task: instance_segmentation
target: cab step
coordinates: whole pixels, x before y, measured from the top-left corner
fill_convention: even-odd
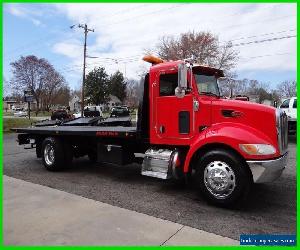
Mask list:
[[[174,165],[173,161],[174,157],[177,152],[176,150],[162,149],[148,149],[145,154],[145,156],[142,165],[142,169],[141,174],[145,176],[156,177],[154,178],[164,179],[168,179],[172,178],[172,168]]]

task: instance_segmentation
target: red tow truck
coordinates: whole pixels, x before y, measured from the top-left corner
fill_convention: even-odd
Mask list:
[[[19,144],[31,144],[31,147],[36,147],[36,155],[41,158],[46,169],[52,171],[58,171],[70,166],[73,158],[88,155],[91,161],[125,165],[134,162],[141,162],[141,175],[164,179],[188,180],[192,173],[199,189],[207,199],[217,205],[226,206],[235,204],[246,196],[252,183],[261,183],[273,181],[279,177],[287,164],[287,151],[288,141],[287,118],[284,112],[274,108],[243,101],[224,99],[220,97],[218,79],[223,76],[223,70],[196,64],[192,60],[166,61],[153,56],[146,56],[142,59],[153,64],[141,83],[141,91],[138,114],[137,126],[120,126],[114,121],[113,125],[97,118],[79,118],[58,124],[46,123],[26,128],[17,128],[13,129],[18,135]]]

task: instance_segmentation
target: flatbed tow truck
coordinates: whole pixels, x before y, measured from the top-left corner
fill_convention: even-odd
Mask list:
[[[88,155],[91,161],[125,165],[135,162],[141,162],[141,175],[165,179],[174,179],[185,182],[192,173],[199,189],[208,200],[216,205],[225,206],[233,205],[244,199],[253,183],[269,182],[278,179],[287,164],[287,149],[288,143],[287,118],[284,112],[274,108],[248,102],[233,100],[228,100],[221,98],[218,85],[218,79],[223,76],[222,70],[197,64],[191,59],[175,61],[166,61],[150,55],[142,59],[153,64],[141,83],[141,91],[138,114],[137,126],[117,126],[117,122],[111,123],[95,118],[79,118],[59,124],[43,124],[26,128],[17,128],[11,129],[18,133],[18,141],[20,145],[28,144],[36,148],[36,156],[42,159],[43,163],[47,170],[56,171],[62,170],[70,166],[73,158]]]

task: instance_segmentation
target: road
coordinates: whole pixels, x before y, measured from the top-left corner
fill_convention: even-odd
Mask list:
[[[86,157],[74,160],[74,167],[62,172],[47,172],[42,165],[41,160],[36,158],[34,149],[25,150],[15,142],[16,134],[5,134],[3,138],[4,162],[4,174],[9,176],[61,190],[106,203],[171,221],[238,240],[240,234],[296,234],[296,140],[292,137],[289,146],[289,165],[280,178],[274,183],[254,185],[247,202],[240,209],[223,209],[209,205],[191,184],[188,188],[177,187],[172,181],[165,181],[139,175],[141,170],[138,165],[120,166],[90,164]]]

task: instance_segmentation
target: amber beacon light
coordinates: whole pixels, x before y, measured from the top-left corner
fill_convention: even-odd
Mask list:
[[[163,63],[165,61],[160,58],[156,57],[152,55],[147,55],[143,57],[143,60],[150,63],[155,64]]]

